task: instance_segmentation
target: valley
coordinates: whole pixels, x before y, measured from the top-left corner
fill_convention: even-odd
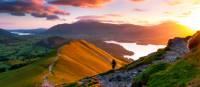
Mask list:
[[[0,0],[0,87],[200,87],[200,16],[200,0]]]

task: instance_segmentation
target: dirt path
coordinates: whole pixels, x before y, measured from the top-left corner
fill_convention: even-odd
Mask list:
[[[56,57],[54,61],[53,59],[53,61],[48,67],[48,73],[44,75],[42,85],[42,87],[55,87],[55,84],[53,82],[49,81],[48,76],[54,73],[53,72],[52,70],[54,65],[55,65],[55,61],[56,62],[58,58]]]

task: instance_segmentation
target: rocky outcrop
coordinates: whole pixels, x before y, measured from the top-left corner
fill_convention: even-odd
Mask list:
[[[187,53],[189,52],[188,43],[188,39],[186,38],[173,38],[175,39],[170,39],[166,48],[166,53],[161,57],[162,61],[167,62],[173,62],[177,60],[177,58],[181,57]]]
[[[200,36],[200,31],[197,32],[197,33],[190,38],[188,46],[191,50],[196,47],[200,44],[200,38],[199,40]]]

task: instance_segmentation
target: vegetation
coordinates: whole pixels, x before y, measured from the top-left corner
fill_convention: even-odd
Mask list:
[[[3,87],[38,87],[40,86],[43,79],[43,75],[48,72],[48,65],[55,59],[56,51],[51,51],[51,52],[47,54],[42,58],[41,58],[35,62],[24,67],[10,71],[6,72],[0,74],[0,85]],[[13,83],[10,83],[11,82]]]
[[[129,70],[130,69],[134,68],[141,65],[147,64],[151,64],[153,62],[151,61],[158,60],[159,60],[162,55],[165,54],[166,50],[165,52],[165,49],[159,49],[158,51],[151,54],[147,56],[143,57],[142,57],[138,60],[132,63],[127,65],[123,68],[121,69],[125,69],[124,68]]]
[[[23,38],[17,37],[21,40],[16,41],[13,43],[6,44],[4,43],[0,43],[0,72],[2,72],[14,69],[19,68],[26,65],[31,63],[35,61],[36,60],[40,59],[40,58],[45,56],[45,55],[51,51],[51,49],[48,49],[48,52],[46,48],[39,46],[35,45],[36,42],[40,40],[41,39],[36,38],[32,38],[26,39],[28,38]]]
[[[190,80],[194,79],[197,75],[198,73],[199,75],[199,71],[198,69],[194,67],[194,65],[189,62],[185,60],[180,60],[182,61],[179,61],[175,64],[171,66],[165,70],[157,73],[153,75],[152,75],[147,84],[150,87],[185,87]]]
[[[141,87],[142,85],[146,85],[148,80],[152,74],[153,74],[160,71],[165,70],[168,66],[168,64],[166,63],[161,63],[163,62],[156,64],[152,65],[147,68],[142,72],[134,78],[133,86],[136,87]]]

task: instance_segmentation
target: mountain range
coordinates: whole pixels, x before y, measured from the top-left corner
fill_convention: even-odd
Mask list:
[[[135,42],[141,44],[167,44],[168,39],[175,37],[184,37],[190,35],[191,35],[195,32],[194,31],[185,26],[182,25],[174,22],[165,22],[161,24],[157,25],[147,26],[142,26],[130,24],[114,24],[104,23],[92,21],[80,21],[70,24],[62,24],[56,25],[47,30],[46,32],[42,33],[42,35],[55,35],[64,36],[68,38],[78,39],[97,40],[97,39],[100,40],[105,41],[112,40],[122,42]]]

